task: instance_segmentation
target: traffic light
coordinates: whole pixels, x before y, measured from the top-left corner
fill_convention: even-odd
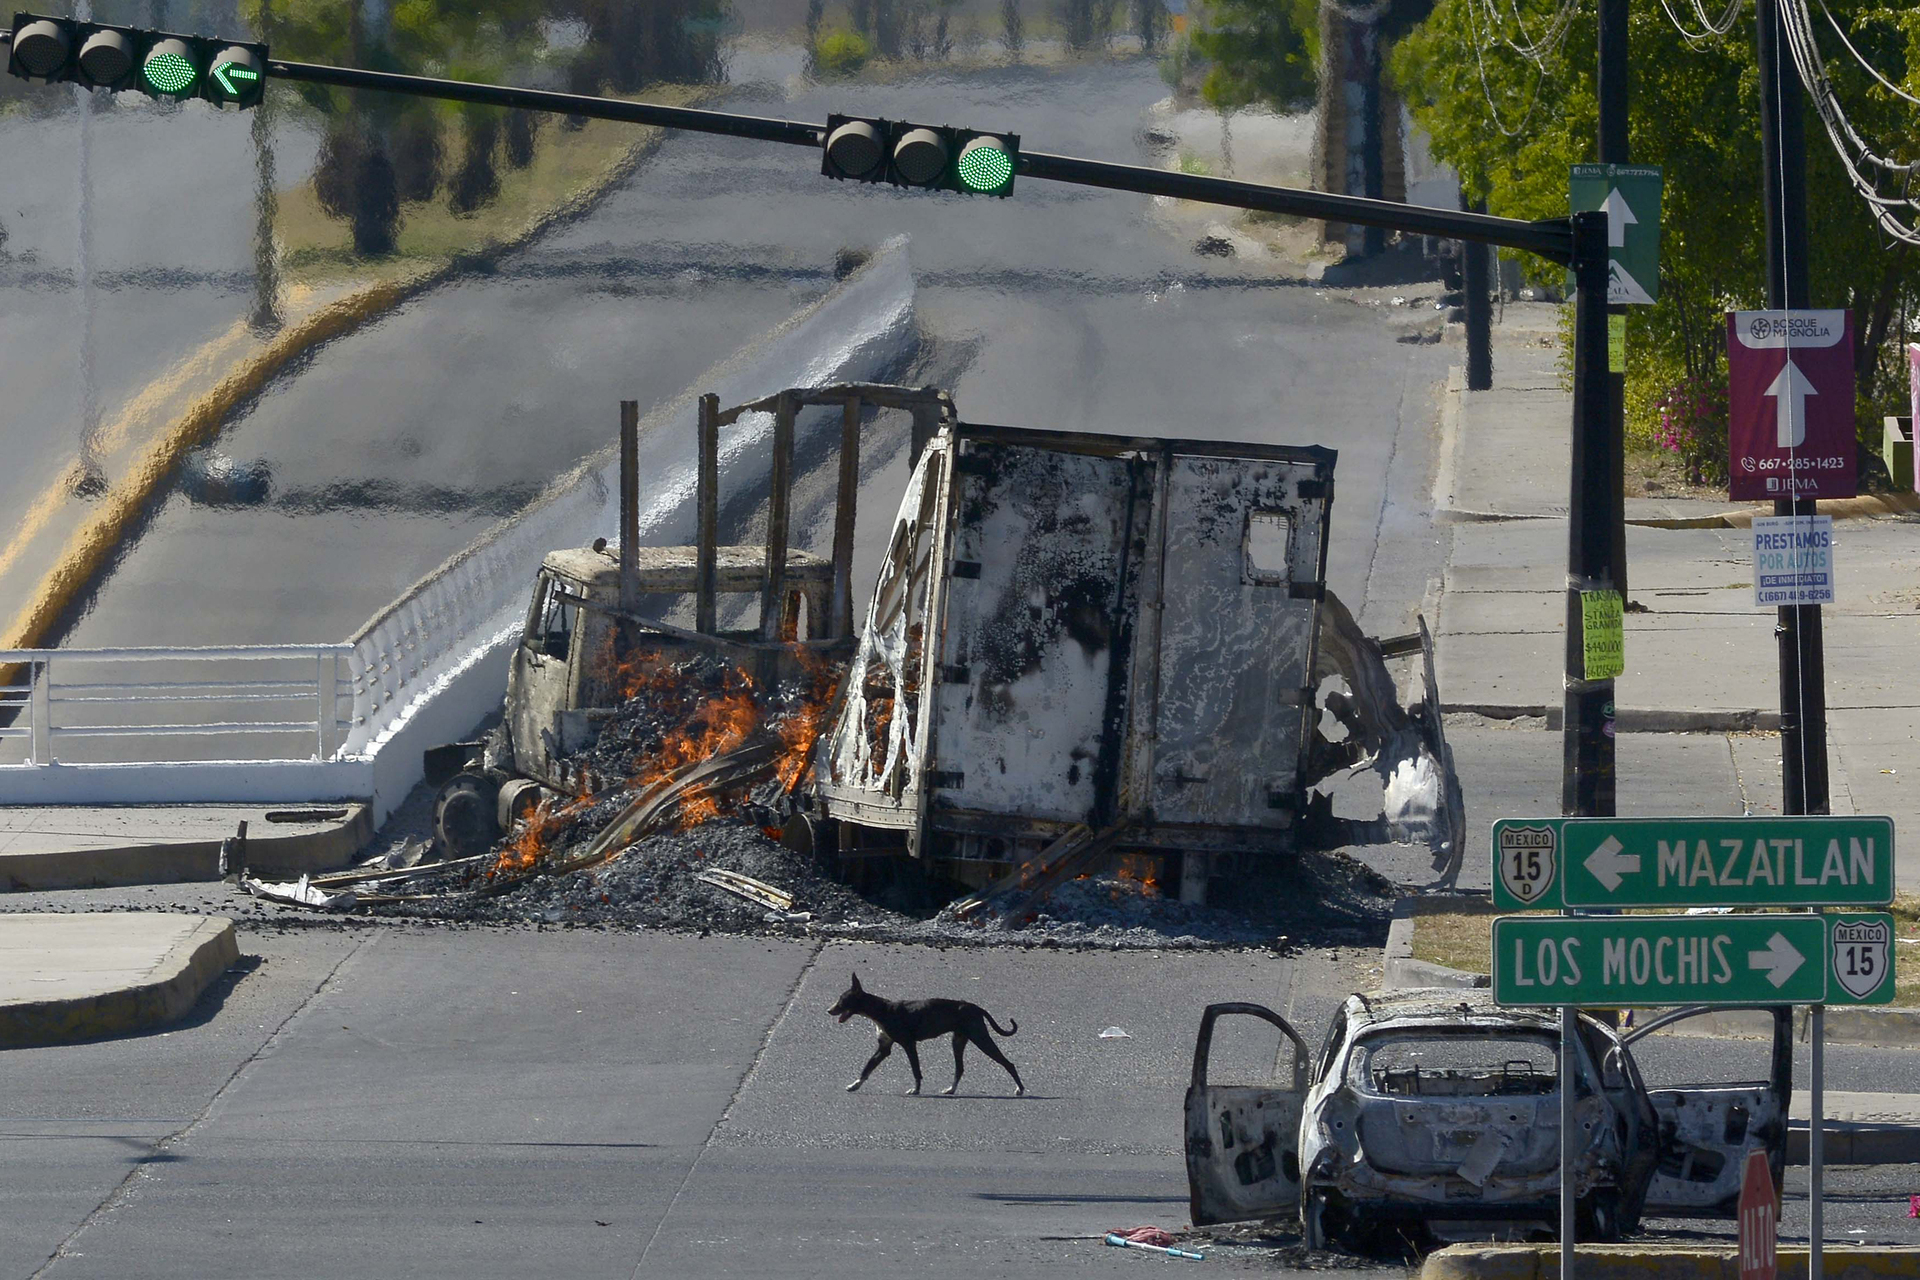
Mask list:
[[[263,95],[268,55],[267,46],[27,14],[15,14],[7,69],[15,76],[44,83],[73,82],[91,89],[135,90],[157,98],[198,98],[243,109],[257,105]]]
[[[898,186],[1004,196],[1011,193],[1018,164],[1019,142],[1017,135],[837,115],[829,115],[823,155],[822,174],[840,180],[891,183]]]

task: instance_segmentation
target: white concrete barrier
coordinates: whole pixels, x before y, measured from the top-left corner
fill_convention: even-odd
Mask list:
[[[523,627],[534,576],[546,550],[617,538],[618,451],[616,441],[553,483],[542,497],[433,571],[363,626],[339,652],[343,723],[313,730],[330,750],[305,759],[283,749],[227,759],[163,759],[70,763],[58,751],[5,753],[7,726],[0,724],[0,804],[303,801],[357,799],[371,802],[375,824],[382,823],[422,776],[422,751],[464,737],[501,704],[510,649]],[[882,378],[913,354],[914,283],[902,236],[824,297],[715,369],[641,423],[642,542],[666,546],[693,540],[694,412],[698,395],[714,390],[724,403],[750,400],[782,388]],[[771,418],[744,419],[723,437],[722,484],[730,492],[753,491],[766,484]],[[69,651],[20,651],[11,660],[30,672]]]

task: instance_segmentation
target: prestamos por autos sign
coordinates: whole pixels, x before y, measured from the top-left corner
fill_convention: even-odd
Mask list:
[[[1728,313],[1730,496],[1736,500],[1853,497],[1857,491],[1853,350],[1850,312],[1843,310],[1777,310]]]

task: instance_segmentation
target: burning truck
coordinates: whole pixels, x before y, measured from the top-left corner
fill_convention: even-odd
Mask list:
[[[963,423],[945,391],[872,384],[793,389],[723,410],[712,395],[699,402],[695,546],[637,546],[637,476],[625,475],[620,546],[553,550],[544,559],[511,663],[503,722],[486,740],[430,750],[437,841],[452,856],[479,856],[505,839],[501,867],[571,869],[607,858],[659,823],[694,823],[725,808],[746,813],[842,876],[906,857],[1006,905],[1116,858],[1145,860],[1189,902],[1261,857],[1383,838],[1427,843],[1449,879],[1463,851],[1461,797],[1445,738],[1428,631],[1381,641],[1364,636],[1324,579],[1336,453],[1329,449],[1063,432]],[[885,412],[910,418],[911,474],[861,626],[852,626],[855,509],[863,438]],[[762,540],[746,546],[719,542],[720,434],[758,414],[772,418],[772,454]],[[824,411],[839,415],[838,473],[824,555],[793,548],[796,421]],[[1338,819],[1318,783],[1361,767],[1379,775],[1385,804],[1372,820]],[[1424,697],[1404,708],[1388,661],[1416,659]],[[594,815],[592,839],[558,848],[583,815]]]

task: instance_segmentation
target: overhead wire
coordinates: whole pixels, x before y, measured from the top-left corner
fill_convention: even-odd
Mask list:
[[[1860,65],[1884,87],[1899,97],[1916,105],[1920,105],[1920,97],[1907,92],[1889,80],[1860,53],[1832,13],[1825,0],[1821,0],[1821,6],[1830,24],[1849,52]]]
[[[1905,243],[1920,244],[1920,227],[1896,214],[1897,209],[1920,215],[1920,203],[1913,198],[1915,176],[1920,170],[1920,161],[1898,161],[1881,154],[1863,138],[1847,115],[1827,74],[1814,32],[1807,0],[1779,0],[1781,27],[1797,71],[1852,186],[1868,204],[1879,227],[1890,236]],[[1882,193],[1880,179],[1861,170],[1864,164],[1901,183],[1901,195],[1891,197]]]
[[[1470,40],[1474,47],[1478,77],[1495,127],[1508,137],[1517,137],[1524,131],[1540,101],[1540,92],[1547,74],[1547,60],[1565,40],[1579,0],[1560,0],[1544,34],[1536,38],[1527,38],[1524,18],[1518,7],[1518,0],[1507,0],[1523,43],[1505,34],[1505,20],[1495,0],[1486,0],[1484,38],[1480,26],[1479,0],[1465,0]],[[1534,66],[1535,74],[1524,111],[1516,124],[1509,126],[1493,93],[1486,69],[1486,52],[1502,45]]]

